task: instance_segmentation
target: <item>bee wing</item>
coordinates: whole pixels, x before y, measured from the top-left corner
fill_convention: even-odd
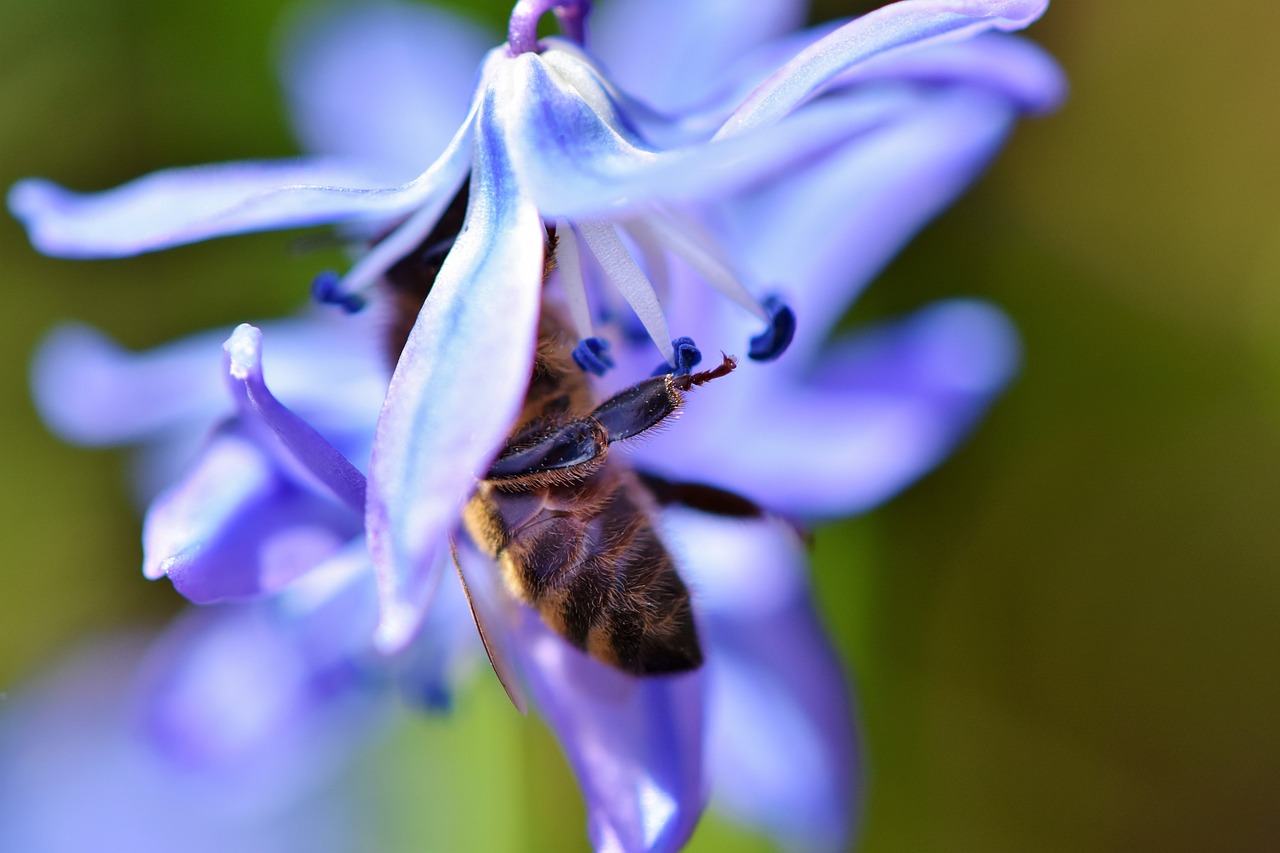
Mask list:
[[[480,556],[467,550],[465,562],[457,546],[451,540],[450,545],[454,562],[476,626],[493,670],[516,709],[523,715],[527,713],[529,703],[520,656],[511,645],[515,621],[520,616],[515,611],[515,605],[495,582],[494,572],[480,565]]]

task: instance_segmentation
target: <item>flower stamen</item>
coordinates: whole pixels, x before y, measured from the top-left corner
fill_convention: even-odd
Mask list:
[[[311,289],[312,298],[318,303],[338,306],[349,314],[357,313],[366,306],[367,301],[362,294],[344,292],[341,287],[341,279],[337,272],[330,270],[325,270],[316,275],[312,282]]]
[[[668,211],[656,212],[645,219],[647,223],[668,248],[687,262],[691,268],[716,289],[742,307],[762,320],[769,321],[771,316],[744,285],[715,247],[715,243],[696,222],[683,216],[677,223],[675,214]]]
[[[573,361],[584,371],[597,376],[603,376],[607,371],[615,366],[614,359],[607,354],[610,347],[609,341],[596,337],[590,337],[580,340],[572,352]]]
[[[661,305],[651,283],[629,253],[611,224],[597,220],[581,220],[576,223],[578,232],[609,278],[620,292],[670,365],[678,366]]]
[[[665,302],[668,297],[670,286],[670,274],[667,260],[660,237],[644,219],[632,219],[622,223],[622,228],[632,240],[642,256],[648,277],[660,301]]]
[[[687,375],[691,373],[693,368],[701,362],[703,356],[691,338],[686,336],[673,340],[672,345],[675,355],[673,364],[675,368],[672,372],[677,376]]]
[[[748,353],[748,357],[755,361],[766,362],[774,360],[781,356],[793,340],[796,324],[794,312],[777,295],[770,295],[763,302],[763,306],[769,314],[769,327],[763,332],[751,338]]]
[[[560,275],[561,290],[575,330],[580,340],[591,339],[594,334],[578,242],[573,228],[567,220],[557,219],[555,223],[555,230],[557,241],[555,254],[556,268]]]

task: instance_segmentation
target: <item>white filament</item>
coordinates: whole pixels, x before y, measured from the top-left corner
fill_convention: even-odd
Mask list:
[[[597,220],[582,220],[577,223],[579,233],[608,276],[629,304],[668,363],[674,365],[674,352],[662,308],[652,285],[628,252],[611,224]]]
[[[666,301],[670,290],[670,274],[666,256],[660,237],[644,219],[635,218],[623,222],[622,227],[632,239],[642,255],[648,276],[660,301]]]
[[[338,283],[337,293],[343,295],[357,294],[368,288],[392,266],[417,248],[432,231],[453,198],[449,193],[438,193],[429,203],[420,208],[357,261]]]
[[[557,242],[556,253],[556,264],[559,271],[562,291],[576,332],[580,340],[593,337],[594,333],[590,314],[577,239],[569,222],[564,219],[556,219],[555,224]]]
[[[690,267],[720,292],[765,322],[771,321],[769,314],[743,285],[738,277],[714,248],[715,243],[696,222],[669,212],[655,211],[645,220],[666,246],[686,261]]]

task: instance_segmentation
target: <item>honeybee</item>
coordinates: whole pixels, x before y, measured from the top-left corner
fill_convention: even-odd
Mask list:
[[[637,473],[608,449],[613,442],[632,438],[658,426],[678,411],[688,390],[733,372],[737,362],[728,355],[710,371],[653,376],[596,405],[584,374],[572,359],[571,335],[557,308],[544,296],[539,322],[537,352],[519,422],[464,508],[463,525],[478,547],[498,562],[507,591],[537,610],[544,622],[571,644],[606,663],[637,676],[676,673],[700,667],[703,659],[688,591],[652,520],[660,502],[680,501],[723,515],[754,515],[755,507],[744,499],[709,486],[672,482]],[[396,358],[461,223],[466,203],[465,187],[423,246],[387,273],[394,315],[388,333],[388,348]],[[543,284],[555,265],[555,232],[548,230]]]

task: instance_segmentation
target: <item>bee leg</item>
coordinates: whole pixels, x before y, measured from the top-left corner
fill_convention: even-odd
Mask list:
[[[653,428],[675,412],[683,403],[683,392],[725,375],[737,367],[733,357],[724,356],[722,364],[711,370],[688,374],[668,374],[650,378],[628,388],[601,404],[587,417],[573,420],[535,436],[518,435],[498,454],[485,479],[505,488],[537,488],[549,485],[565,485],[585,478],[603,465],[609,443],[630,438]]]
[[[610,443],[631,438],[655,427],[678,410],[683,403],[683,392],[730,373],[736,366],[736,359],[724,355],[722,364],[710,370],[697,373],[667,374],[650,378],[628,388],[603,403],[592,412],[591,417],[603,426]]]
[[[749,499],[736,493],[703,483],[671,480],[658,475],[641,471],[637,474],[659,505],[680,504],[705,513],[727,517],[744,518],[761,518],[765,516],[765,510]]]
[[[600,423],[589,417],[567,422],[533,439],[519,439],[503,448],[489,469],[485,479],[500,486],[538,488],[548,485],[563,485],[584,478],[600,468],[606,458],[609,439]]]

